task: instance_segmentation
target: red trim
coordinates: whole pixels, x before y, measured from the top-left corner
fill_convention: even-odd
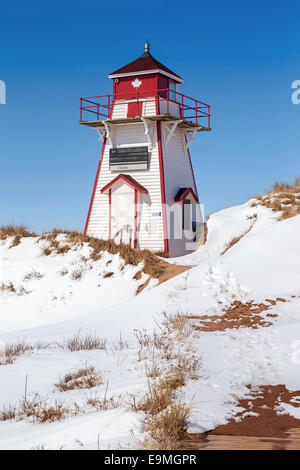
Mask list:
[[[121,179],[123,180],[131,186],[136,190],[142,193],[148,193],[147,189],[145,188],[141,185],[135,180],[131,176],[123,174],[121,174],[112,180],[101,189],[101,193],[104,193]]]
[[[95,180],[94,184],[93,191],[90,203],[89,209],[85,226],[84,230],[84,234],[86,235],[88,227],[90,217],[95,195],[99,175],[102,162],[106,143],[106,137],[105,135],[101,152],[101,155],[98,166]]]
[[[176,201],[174,202],[182,202],[186,199],[189,194],[191,194],[194,199],[196,203],[200,203],[199,202],[198,198],[192,188],[181,188],[177,193],[174,200]]]
[[[137,242],[138,224],[138,217],[137,210],[138,196],[138,192],[136,188],[135,190],[135,199],[134,203],[135,205],[134,222],[134,248],[137,249]]]
[[[111,189],[109,189],[109,239],[111,239]]]
[[[164,244],[164,250],[166,253],[169,251],[168,246],[167,229],[166,218],[166,210],[165,189],[164,174],[163,159],[162,148],[161,129],[161,125],[159,121],[157,121],[157,134],[158,144],[159,162],[160,172],[161,194],[162,208],[163,222]]]

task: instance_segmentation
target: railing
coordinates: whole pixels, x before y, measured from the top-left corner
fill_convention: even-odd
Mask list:
[[[174,111],[174,105],[178,112],[178,118],[192,122],[195,124],[210,128],[210,110],[211,106],[198,100],[192,98],[170,89],[161,89],[157,90],[140,92],[128,92],[123,94],[95,96],[80,98],[80,122],[95,120],[104,120],[112,118],[113,111],[117,105],[121,105],[125,103],[137,103],[137,116],[143,116],[143,104],[145,101],[148,103],[154,102],[156,111],[154,114],[173,115]],[[166,103],[162,106],[160,105]]]

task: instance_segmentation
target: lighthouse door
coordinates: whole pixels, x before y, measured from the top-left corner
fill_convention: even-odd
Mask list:
[[[122,242],[133,247],[134,245],[134,213],[135,209],[134,198],[134,190],[126,185],[124,185],[112,192],[111,201],[111,238],[115,240],[118,243]]]

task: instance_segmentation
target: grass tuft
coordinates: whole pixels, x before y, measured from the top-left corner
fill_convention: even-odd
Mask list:
[[[79,389],[87,389],[95,387],[103,383],[101,376],[96,372],[94,366],[85,366],[87,367],[77,369],[70,372],[64,375],[56,386],[60,392],[65,392],[70,390]]]
[[[80,336],[80,332],[69,339],[64,340],[64,342],[57,345],[64,350],[74,351],[89,350],[106,350],[107,344],[106,339],[99,338],[95,335],[88,334],[84,336]]]
[[[279,221],[294,217],[300,213],[300,178],[297,178],[293,184],[275,182],[272,187],[265,196],[260,195],[259,196],[254,196],[254,200],[250,203],[251,207],[263,206],[268,208],[275,212],[281,212],[277,220]]]
[[[173,450],[178,449],[181,440],[186,429],[187,420],[191,409],[185,405],[186,404],[174,402],[160,414],[154,417],[148,422],[146,427],[150,438],[148,441],[144,442],[144,448],[149,447],[152,449],[161,450]]]
[[[11,248],[20,244],[22,238],[29,237],[34,237],[37,235],[33,232],[29,232],[26,226],[22,225],[17,225],[11,224],[9,225],[4,225],[0,226],[0,240],[4,240],[9,237],[14,237],[14,238],[10,246],[10,248]]]

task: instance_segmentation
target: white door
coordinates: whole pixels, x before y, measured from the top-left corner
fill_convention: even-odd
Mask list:
[[[130,190],[130,192],[113,192],[111,198],[111,235],[117,244],[121,242],[129,244],[133,247],[134,241],[134,215],[135,211],[134,196],[134,190]]]

